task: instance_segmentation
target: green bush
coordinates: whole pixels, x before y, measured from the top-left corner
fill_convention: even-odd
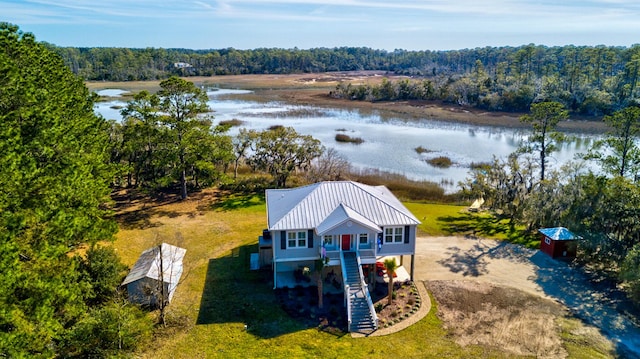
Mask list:
[[[96,304],[103,303],[114,296],[118,287],[124,278],[127,267],[121,262],[119,256],[111,246],[95,246],[88,250],[85,258],[76,257],[80,260],[79,268],[84,281],[92,288],[85,293],[86,301],[90,304]]]
[[[151,319],[141,309],[120,299],[108,303],[102,307],[91,311],[72,328],[62,342],[63,357],[104,358],[125,357],[150,339],[153,327]]]
[[[620,276],[624,283],[625,288],[633,302],[640,305],[640,245],[636,245],[626,256],[620,270]]]

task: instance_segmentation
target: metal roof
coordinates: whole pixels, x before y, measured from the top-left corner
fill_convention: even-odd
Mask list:
[[[550,238],[554,240],[574,240],[580,238],[564,227],[555,227],[553,228],[549,228],[539,229],[539,232],[546,236],[546,237]]]
[[[345,210],[342,215],[355,219],[361,224],[381,226],[400,225],[411,225],[420,223],[417,219],[385,186],[371,186],[352,181],[328,181],[291,189],[266,189],[266,198],[269,230],[315,229],[328,219],[331,214],[340,217],[334,212],[341,204]],[[330,219],[322,228],[329,226]]]
[[[155,246],[142,252],[142,253],[121,285],[125,285],[143,278],[151,278],[155,280],[160,280],[161,276],[160,267],[160,251],[162,254],[162,277],[163,281],[171,284],[178,283],[183,270],[183,259],[187,250],[185,249],[168,244],[162,242],[161,246]]]

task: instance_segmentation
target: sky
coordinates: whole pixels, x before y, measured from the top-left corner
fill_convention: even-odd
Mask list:
[[[230,48],[241,49],[272,48],[365,47],[391,51],[395,49],[416,50],[450,50],[481,47],[518,46],[532,43],[545,46],[584,45],[630,46],[640,42],[640,1],[634,0],[324,0],[0,0],[0,22],[8,22],[19,26],[21,31],[34,33],[37,40],[70,47],[105,47],[215,49]]]

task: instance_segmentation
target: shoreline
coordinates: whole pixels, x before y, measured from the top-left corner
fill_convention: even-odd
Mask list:
[[[368,112],[377,112],[384,117],[397,117],[416,121],[427,120],[482,126],[512,128],[528,128],[529,126],[520,122],[519,117],[525,113],[493,112],[475,108],[443,103],[439,101],[410,101],[378,102],[356,101],[332,98],[329,94],[339,82],[347,82],[355,85],[379,83],[384,78],[395,80],[408,77],[372,71],[358,71],[354,72],[321,73],[313,74],[260,75],[233,75],[202,77],[185,77],[184,79],[202,86],[213,86],[223,88],[253,90],[257,96],[269,101],[279,101],[302,105],[308,105],[327,108],[351,109]],[[570,120],[559,122],[558,130],[568,132],[599,134],[606,132],[607,127],[601,118],[589,118],[573,116]],[[117,88],[135,92],[142,90],[155,91],[159,89],[159,79],[150,81],[114,82],[84,82],[90,90]]]
[[[259,90],[255,92],[265,97],[300,105],[311,105],[319,107],[349,109],[353,109],[370,112],[377,111],[384,117],[396,117],[418,121],[424,120],[492,127],[499,127],[517,129],[525,129],[531,126],[522,123],[519,119],[524,113],[491,112],[479,109],[448,104],[443,104],[436,101],[410,101],[378,102],[356,101],[331,98],[327,92],[323,93],[318,90],[310,91],[280,90],[270,90],[263,92]],[[566,132],[573,132],[591,134],[600,134],[606,132],[607,127],[601,119],[586,120],[573,118],[559,123],[558,130]]]

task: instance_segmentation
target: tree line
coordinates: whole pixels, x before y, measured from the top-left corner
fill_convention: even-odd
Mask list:
[[[225,123],[213,126],[208,107],[206,92],[190,82],[174,76],[160,83],[160,91],[154,95],[146,91],[138,92],[121,112],[123,116],[123,122],[111,121],[109,129],[109,144],[110,162],[117,170],[113,185],[155,191],[165,191],[177,184],[182,199],[187,198],[189,190],[225,183],[228,179],[227,170],[233,163],[235,180],[240,165],[249,166],[252,171],[268,173],[272,178],[271,186],[285,187],[287,180],[293,173],[306,171],[314,160],[321,156],[325,150],[318,140],[310,136],[298,134],[293,128],[275,126],[263,131],[241,129],[238,135],[233,137],[227,134],[231,124]]]
[[[383,101],[416,99],[427,100],[439,100],[491,110],[526,112],[532,103],[544,100],[560,102],[573,113],[595,116],[612,113],[631,104],[638,96],[638,81],[640,77],[640,44],[629,47],[591,46],[560,46],[552,47],[530,44],[517,47],[490,47],[444,51],[410,51],[398,49],[390,51],[359,47],[299,49],[264,48],[248,50],[238,50],[233,48],[204,50],[150,48],[81,48],[48,46],[61,57],[74,73],[86,80],[105,81],[121,81],[165,79],[171,76],[202,76],[221,75],[315,73],[319,72],[376,70],[419,79],[383,84],[379,86],[356,86],[340,85],[333,95],[358,100]]]
[[[625,55],[602,48],[585,48],[581,51],[572,47],[565,47],[561,52],[544,55],[544,48],[528,46],[513,53],[505,61],[488,68],[481,59],[475,60],[474,64],[460,73],[444,73],[418,78],[409,78],[393,81],[385,79],[379,84],[360,84],[340,83],[332,93],[332,97],[361,101],[383,101],[434,100],[465,106],[470,106],[491,111],[503,111],[526,112],[533,103],[545,101],[559,102],[574,114],[593,116],[606,115],[625,107],[638,104],[638,72],[640,68],[640,46],[631,47]],[[549,55],[557,61],[544,61]]]

